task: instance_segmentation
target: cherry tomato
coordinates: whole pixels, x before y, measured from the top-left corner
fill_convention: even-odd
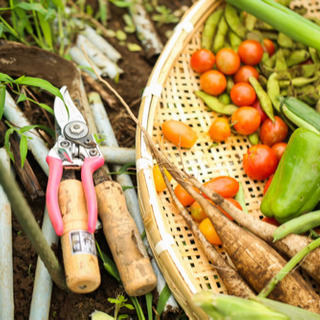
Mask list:
[[[196,51],[191,55],[190,63],[193,70],[199,73],[202,73],[211,69],[214,65],[215,61],[215,57],[213,53],[209,50],[205,49],[200,49]]]
[[[209,134],[212,140],[219,142],[222,141],[226,140],[231,134],[231,131],[229,122],[226,118],[222,117],[219,117],[214,120],[209,129]]]
[[[236,199],[231,198],[227,198],[224,200],[226,200],[236,207],[237,208],[242,211],[242,208],[238,201],[234,200]],[[223,208],[218,207],[230,220],[234,220],[227,212],[222,209]]]
[[[233,86],[230,92],[230,97],[234,104],[238,106],[248,106],[252,105],[255,101],[256,99],[256,95],[255,91],[252,86],[248,83],[244,82],[239,82]]]
[[[249,177],[256,180],[263,180],[271,176],[275,171],[277,167],[278,161],[274,153],[271,148],[266,145],[257,144],[249,148],[243,159],[243,164],[244,170]]]
[[[167,120],[169,121],[165,121],[162,125],[162,132],[166,139],[167,139],[175,145],[184,148],[190,148],[193,146],[197,139],[197,135],[196,134],[192,128],[186,124],[180,121],[172,120]]]
[[[183,206],[189,206],[194,203],[195,200],[194,199],[182,186],[178,184],[175,188],[174,191],[175,194],[180,202]]]
[[[263,56],[263,48],[261,44],[258,41],[254,40],[244,40],[240,45],[238,49],[238,53],[242,62],[247,65],[257,65],[261,60]]]
[[[269,119],[265,120],[261,126],[259,135],[261,140],[263,144],[270,146],[270,147],[279,142],[283,142],[286,138],[288,133],[288,127],[286,123],[279,117],[275,115],[275,120],[273,123],[271,119]]]
[[[264,51],[268,53],[269,57],[271,57],[275,52],[275,46],[272,40],[265,38],[263,41],[263,47]]]
[[[212,244],[215,245],[220,245],[222,244],[220,239],[215,230],[209,218],[206,218],[200,223],[199,228],[200,230],[208,241]]]
[[[270,224],[277,226],[278,226],[280,225],[276,219],[272,217],[265,217],[261,220],[263,221]]]
[[[198,202],[194,202],[190,207],[191,215],[194,221],[200,222],[204,219],[208,217],[207,216],[203,209],[201,207]]]
[[[263,194],[264,195],[265,195],[269,188],[272,181],[274,175],[271,175],[264,187]]]
[[[166,189],[166,185],[162,175],[160,169],[158,165],[155,165],[153,168],[153,175],[155,186],[157,192],[161,192],[165,190]],[[170,173],[165,169],[164,168],[166,176],[168,177],[169,181],[171,181],[172,177]]]
[[[279,162],[284,152],[287,145],[288,144],[284,142],[280,142],[275,144],[271,147],[271,148],[274,152],[275,153],[278,160]]]
[[[226,78],[220,71],[216,70],[210,70],[201,74],[200,79],[200,86],[203,91],[209,94],[216,96],[221,94],[226,88],[227,82]]]
[[[244,135],[248,135],[253,133],[258,129],[260,125],[261,119],[260,115],[258,111],[252,107],[241,107],[234,112],[231,117],[231,122],[234,123],[234,127],[237,132]]]
[[[261,117],[261,123],[263,123],[267,118],[268,120],[268,117],[264,111],[263,110],[260,103],[259,99],[258,98],[252,106],[254,108],[258,111]]]
[[[245,66],[241,66],[234,76],[234,78],[233,78],[235,83],[244,82],[249,83],[249,77],[252,76],[258,79],[259,75],[258,71],[252,66],[250,65],[243,65]]]
[[[204,187],[205,186],[211,190],[219,194],[223,197],[226,198],[230,198],[234,197],[237,193],[239,189],[239,184],[234,178],[227,176],[218,176],[204,183]],[[203,196],[207,197],[205,194]]]
[[[231,75],[237,72],[240,66],[240,58],[238,54],[233,50],[229,48],[223,48],[218,51],[216,57],[216,65],[219,71],[226,75]]]

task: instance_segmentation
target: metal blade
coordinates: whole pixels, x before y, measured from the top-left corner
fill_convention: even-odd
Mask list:
[[[66,86],[63,86],[60,90],[61,93],[64,99],[64,101],[62,100],[58,97],[55,98],[54,105],[54,111],[56,122],[56,123],[60,128],[60,133],[64,131],[63,130],[66,124],[72,121],[80,121],[84,123],[86,123],[86,122],[82,115],[73,102],[68,91]]]

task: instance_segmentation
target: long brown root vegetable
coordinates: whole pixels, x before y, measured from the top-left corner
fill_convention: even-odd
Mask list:
[[[263,241],[234,223],[230,220],[206,199],[195,191],[191,183],[184,180],[185,176],[181,171],[165,158],[155,145],[152,138],[134,115],[124,100],[110,84],[98,76],[100,80],[113,92],[124,106],[131,117],[143,133],[146,142],[157,160],[158,164],[163,164],[173,177],[200,205],[207,214],[216,230],[226,250],[239,272],[256,291],[260,291],[284,265],[285,261],[275,250],[270,247]],[[296,271],[283,279],[273,292],[273,298],[279,300],[320,314],[319,297]]]
[[[244,280],[239,274],[219,253],[214,246],[210,244],[200,230],[196,222],[192,218],[189,213],[186,209],[180,202],[177,198],[167,177],[162,166],[158,165],[160,169],[168,190],[178,209],[180,213],[188,225],[193,234],[199,240],[201,247],[209,261],[212,263],[222,280],[226,287],[229,294],[245,298],[249,298],[255,295],[254,293]]]

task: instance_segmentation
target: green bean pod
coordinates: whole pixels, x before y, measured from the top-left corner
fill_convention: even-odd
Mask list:
[[[207,19],[204,25],[204,26],[201,39],[201,47],[209,50],[212,48],[213,38],[217,27],[221,17],[223,14],[223,9],[218,9],[213,12]]]
[[[307,60],[310,56],[309,52],[305,50],[296,50],[295,52],[294,50],[286,60],[286,63],[288,67],[290,67],[301,63]]]
[[[212,50],[215,54],[216,53],[225,45],[225,38],[229,27],[223,15],[220,20],[218,25],[216,34],[213,41],[213,46]]]
[[[290,234],[301,234],[310,230],[316,227],[320,226],[320,211],[318,210],[319,211],[315,211],[304,214],[296,218],[294,218],[290,220],[278,227],[275,231],[273,235],[274,238],[273,241],[276,241],[281,239],[285,237]]]
[[[227,4],[225,8],[225,18],[230,28],[234,32],[241,38],[244,39],[246,35],[246,30],[244,26],[241,22],[236,9],[232,6],[228,4]]]
[[[232,104],[225,105],[221,102],[220,102],[218,98],[210,95],[202,91],[195,91],[196,96],[197,96],[203,100],[207,107],[211,110],[221,114],[231,115],[232,113],[238,109],[238,107]]]
[[[267,86],[267,90],[268,96],[269,96],[273,106],[279,113],[280,110],[280,103],[279,99],[280,93],[280,87],[279,83],[277,79],[277,73],[273,73],[268,79]]]
[[[274,113],[272,103],[270,98],[266,92],[264,90],[257,79],[254,77],[252,76],[248,78],[251,85],[252,85],[255,91],[258,98],[259,98],[260,104],[263,110],[269,118],[273,121],[274,121]]]

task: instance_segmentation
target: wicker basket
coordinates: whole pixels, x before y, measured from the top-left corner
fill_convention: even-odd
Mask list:
[[[199,76],[190,67],[190,56],[196,49],[200,48],[201,32],[206,18],[219,6],[223,5],[224,1],[200,0],[190,8],[176,28],[160,57],[150,77],[142,99],[139,117],[142,124],[153,137],[156,143],[162,142],[160,126],[163,122],[170,119],[181,120],[191,126],[196,132],[199,137],[196,144],[189,150],[180,150],[169,142],[163,143],[164,150],[173,163],[187,171],[203,182],[220,175],[228,175],[233,177],[242,184],[245,193],[246,203],[250,214],[262,216],[259,208],[265,181],[253,181],[245,175],[242,165],[242,159],[250,144],[245,136],[233,135],[224,143],[212,148],[212,141],[208,134],[208,129],[216,115],[207,109],[202,101],[194,95],[194,91],[199,89]],[[147,148],[140,130],[138,130],[136,143],[139,199],[148,239],[156,260],[173,294],[188,316],[193,319],[207,319],[206,315],[190,302],[190,298],[194,293],[203,289],[209,289],[219,293],[226,293],[226,289],[213,266],[207,259],[193,235],[180,215],[167,191],[158,194],[155,189],[152,173],[153,160]],[[320,1],[308,0],[303,1],[295,0],[292,5],[306,4],[308,8],[307,16],[319,16],[320,6]],[[216,248],[222,253],[222,248]]]

